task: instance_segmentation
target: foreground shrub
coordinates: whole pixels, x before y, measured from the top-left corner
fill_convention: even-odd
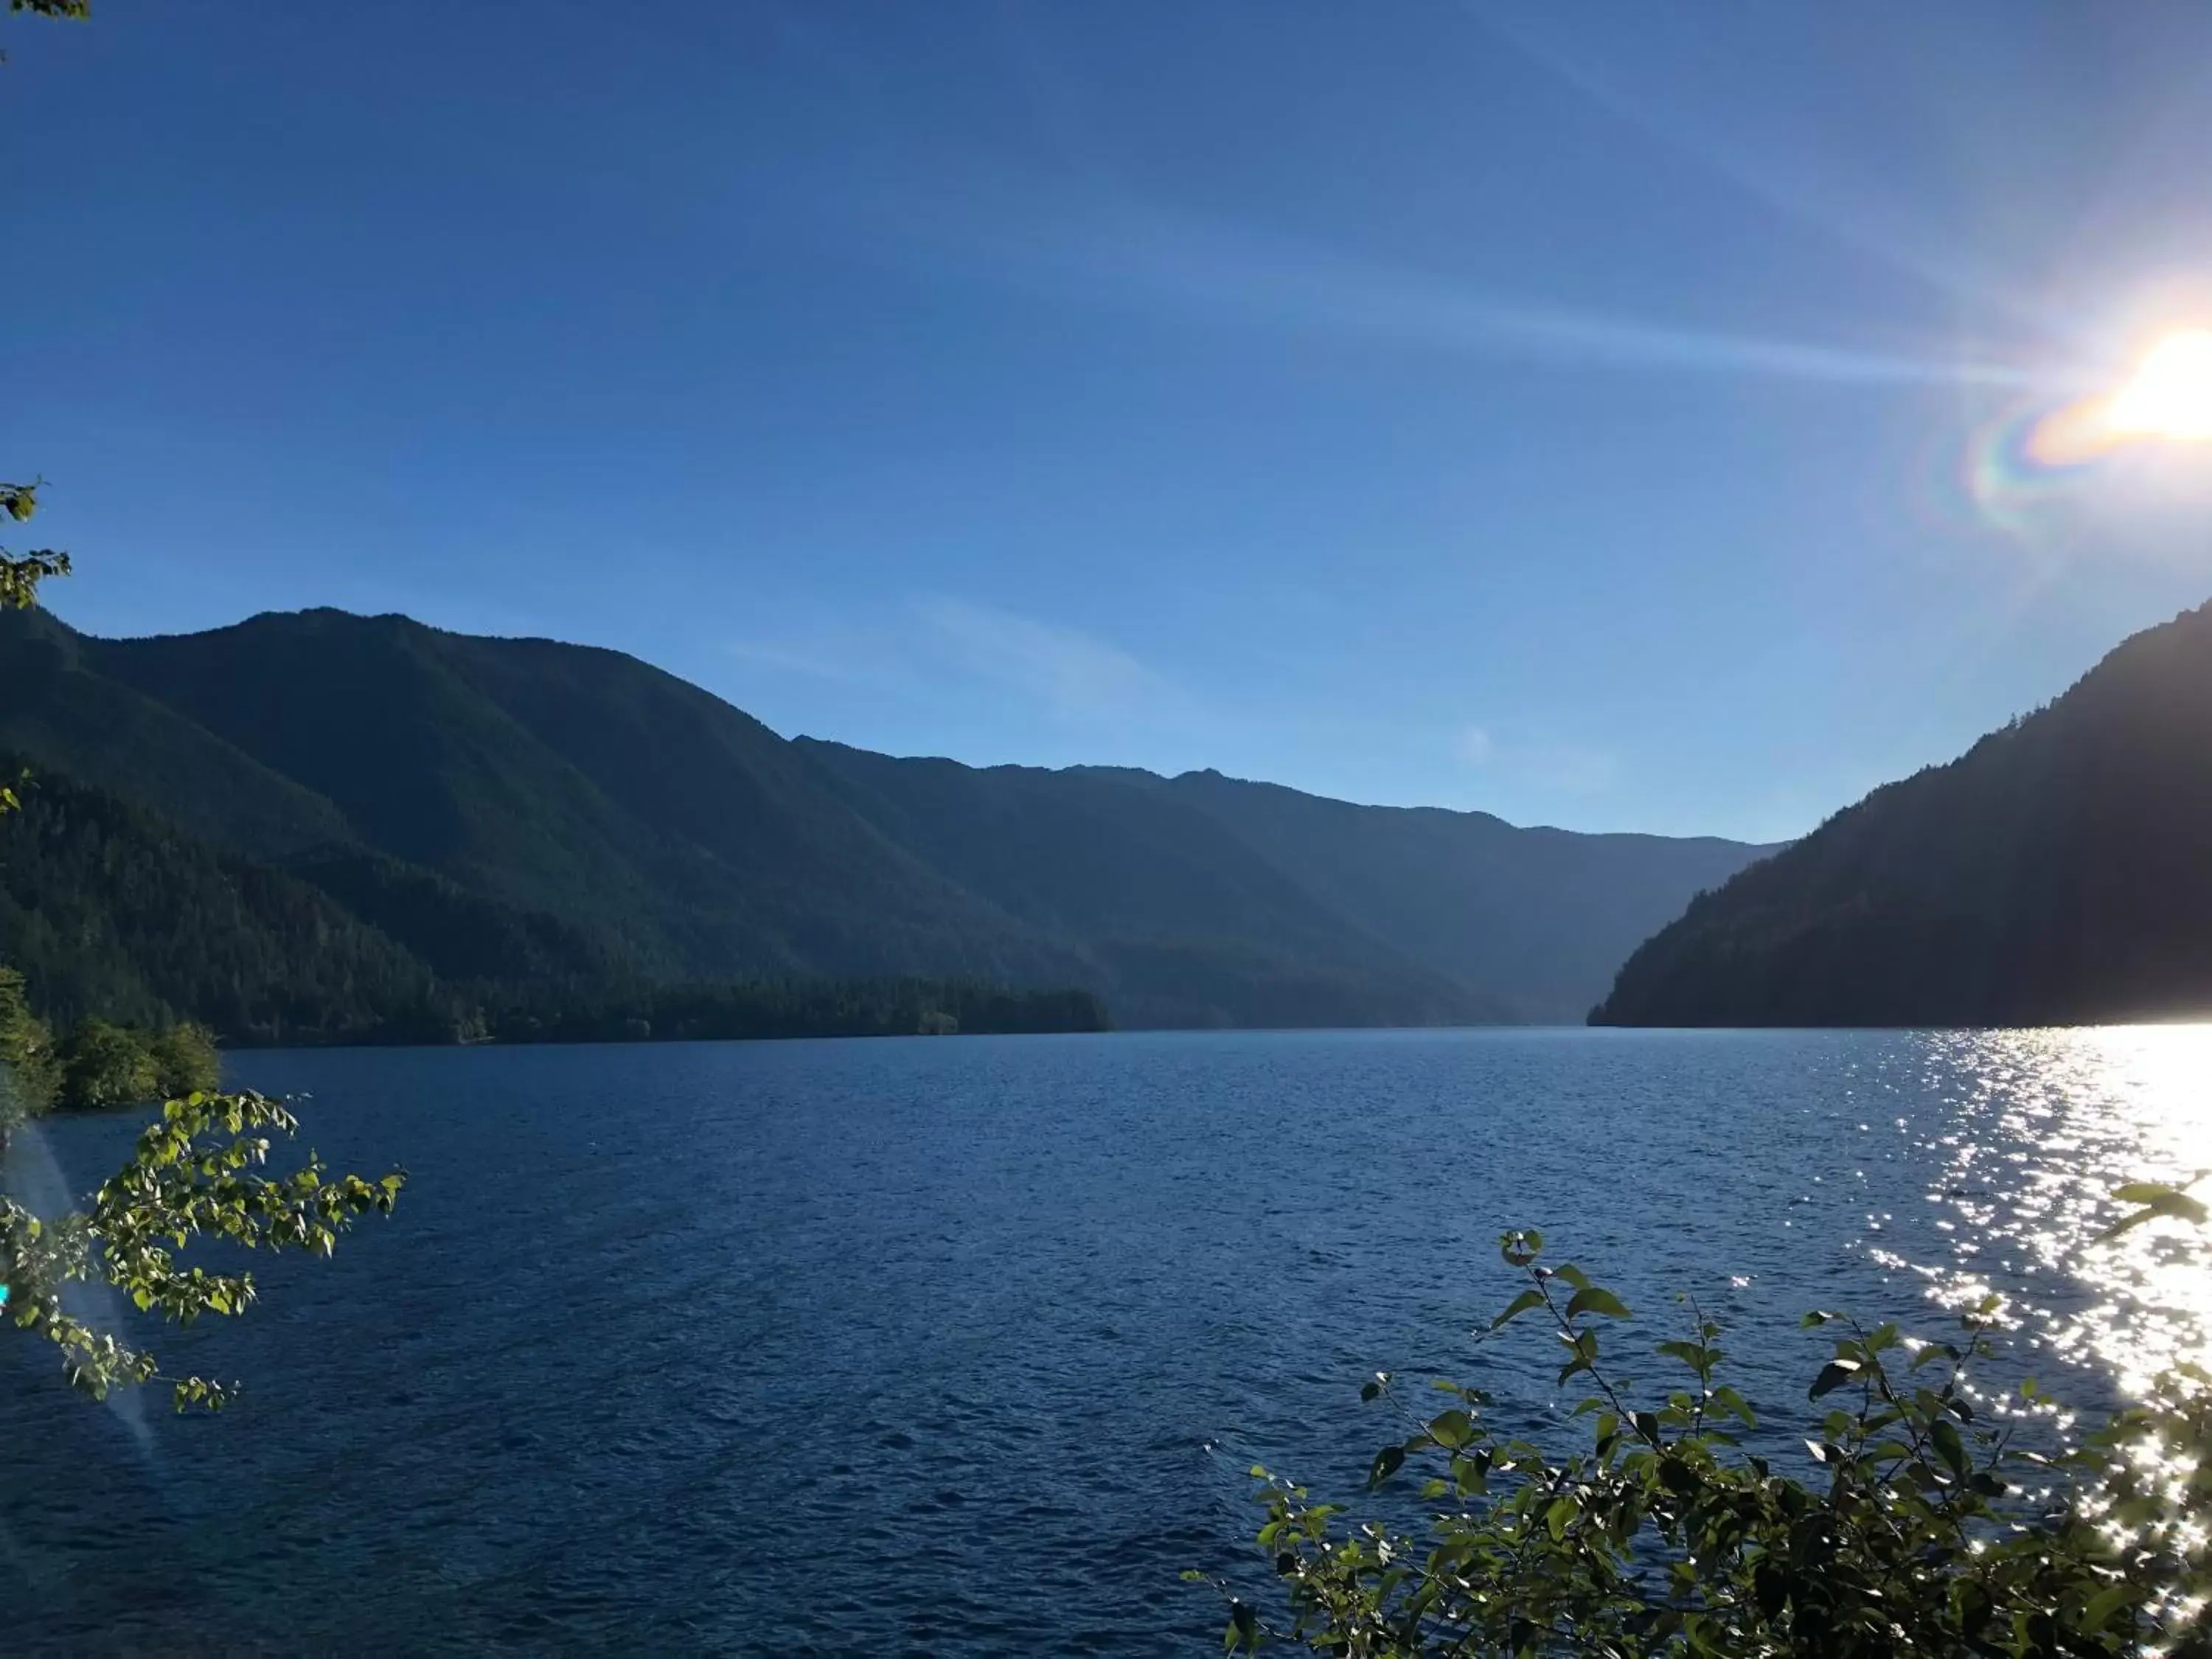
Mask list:
[[[1439,1382],[1444,1410],[1410,1409],[1387,1374],[1366,1384],[1363,1396],[1401,1403],[1411,1431],[1376,1455],[1370,1489],[1419,1474],[1432,1520],[1425,1540],[1406,1537],[1380,1520],[1349,1525],[1343,1509],[1257,1467],[1267,1519],[1259,1536],[1288,1595],[1281,1617],[1232,1598],[1228,1646],[1285,1641],[1330,1654],[1407,1659],[1413,1656],[1925,1656],[2212,1655],[2205,1626],[2212,1376],[2191,1366],[2160,1382],[2152,1397],[2073,1448],[2023,1443],[2021,1419],[1984,1415],[1966,1385],[1970,1369],[1990,1358],[1996,1297],[1965,1316],[1955,1340],[1926,1342],[1820,1312],[1806,1319],[1840,1334],[1808,1393],[1820,1410],[1789,1463],[1745,1449],[1755,1414],[1721,1378],[1721,1328],[1703,1317],[1656,1352],[1680,1371],[1680,1384],[1657,1399],[1629,1398],[1604,1359],[1601,1333],[1630,1310],[1572,1265],[1542,1266],[1540,1235],[1514,1231],[1501,1241],[1504,1257],[1528,1282],[1490,1328],[1539,1316],[1559,1344],[1559,1384],[1581,1382],[1587,1443],[1563,1455],[1491,1429],[1482,1391]],[[2141,1206],[2127,1224],[2161,1213],[2204,1219],[2202,1207],[2173,1189],[2145,1185],[2122,1190]]]

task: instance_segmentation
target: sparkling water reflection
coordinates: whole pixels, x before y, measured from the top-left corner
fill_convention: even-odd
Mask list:
[[[1472,1348],[1466,1334],[1510,1295],[1496,1234],[1530,1224],[1629,1297],[1656,1340],[1688,1291],[1728,1323],[1735,1382],[1777,1428],[1798,1423],[1823,1345],[1796,1316],[1814,1304],[1926,1328],[1987,1286],[2009,1298],[2021,1364],[2087,1411],[2174,1358],[2203,1353],[2212,1292],[2182,1236],[2151,1229],[2092,1251],[2114,1184],[2212,1164],[2212,1030],[1989,1033],[1297,1033],[241,1055],[241,1081],[309,1092],[309,1137],[339,1164],[410,1167],[403,1209],[325,1264],[264,1263],[264,1305],[248,1320],[163,1339],[171,1365],[249,1379],[249,1398],[218,1419],[125,1418],[71,1402],[32,1344],[0,1340],[0,1598],[11,1653],[357,1651],[366,1629],[396,1652],[1159,1653],[1218,1652],[1218,1607],[1178,1570],[1251,1571],[1251,1461],[1350,1493],[1387,1425],[1355,1398],[1374,1368],[1479,1381],[1527,1428],[1569,1432],[1541,1340]],[[61,1121],[20,1146],[9,1179],[35,1182],[42,1155],[78,1187],[113,1164],[133,1124]]]
[[[1960,1306],[1995,1289],[2006,1294],[2025,1347],[2070,1364],[2093,1364],[2133,1395],[2179,1361],[2203,1361],[2212,1322],[2212,1273],[2207,1273],[2207,1241],[2198,1230],[2162,1221],[2101,1243],[2096,1237],[2117,1216],[2112,1189],[2136,1178],[2187,1183],[2212,1167],[2212,1026],[2179,1025],[1943,1035],[1926,1038],[1920,1073],[1886,1085],[1899,1096],[1932,1097],[1939,1109],[1922,1132],[1941,1167],[1926,1195],[1944,1213],[1936,1224],[1948,1249],[1917,1261],[1869,1242],[1878,1261],[1925,1275],[1941,1301]]]

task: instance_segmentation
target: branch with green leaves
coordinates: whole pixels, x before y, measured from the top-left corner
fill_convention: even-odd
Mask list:
[[[67,553],[54,550],[39,550],[16,555],[0,546],[0,606],[21,609],[35,605],[39,583],[49,577],[69,574],[71,567]],[[0,515],[15,523],[27,522],[36,512],[39,481],[27,483],[0,483]]]
[[[1583,1381],[1589,1441],[1563,1455],[1491,1428],[1487,1395],[1449,1381],[1433,1384],[1451,1403],[1432,1415],[1406,1405],[1392,1376],[1379,1373],[1361,1391],[1407,1413],[1408,1431],[1375,1456],[1370,1492],[1419,1469],[1431,1521],[1425,1540],[1313,1499],[1306,1488],[1255,1466],[1267,1518],[1258,1536],[1286,1594],[1287,1613],[1272,1617],[1230,1588],[1229,1648],[1279,1643],[1366,1659],[1569,1655],[1889,1659],[1889,1656],[2206,1655],[2212,1646],[2200,1617],[2212,1578],[2205,1547],[2212,1506],[2212,1396],[2204,1374],[2185,1370],[2078,1447],[2038,1451],[1976,1407],[1969,1370],[1991,1357],[1996,1298],[1964,1315],[1955,1340],[1929,1343],[1821,1312],[1805,1322],[1839,1333],[1808,1395],[1821,1409],[1798,1471],[1746,1445],[1759,1426],[1750,1403],[1723,1381],[1722,1328],[1698,1310],[1686,1334],[1654,1345],[1683,1374],[1680,1384],[1644,1401],[1609,1368],[1607,1333],[1632,1320],[1626,1303],[1572,1265],[1544,1265],[1540,1234],[1516,1231],[1501,1239],[1503,1258],[1528,1281],[1483,1338],[1540,1314],[1559,1352],[1559,1385]]]
[[[0,1305],[16,1327],[53,1342],[72,1386],[96,1400],[117,1386],[161,1380],[154,1354],[92,1326],[64,1307],[70,1284],[91,1280],[112,1285],[138,1309],[184,1326],[204,1314],[241,1315],[257,1297],[251,1273],[221,1273],[181,1263],[179,1254],[198,1240],[219,1241],[251,1249],[301,1250],[328,1257],[341,1235],[364,1215],[390,1212],[406,1178],[397,1170],[373,1182],[355,1175],[331,1176],[315,1156],[287,1174],[267,1173],[271,1135],[295,1135],[297,1121],[281,1102],[249,1092],[194,1095],[166,1103],[161,1118],[139,1135],[131,1160],[94,1194],[88,1208],[54,1220],[42,1219],[10,1199],[0,1199]],[[176,1407],[222,1406],[235,1387],[191,1375],[171,1381]]]

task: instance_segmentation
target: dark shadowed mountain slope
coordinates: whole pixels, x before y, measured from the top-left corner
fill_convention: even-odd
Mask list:
[[[892,839],[1014,915],[1056,935],[1085,939],[1112,976],[1110,998],[1123,1024],[1489,1023],[1510,1017],[1504,1000],[1413,962],[1323,904],[1212,817],[1162,792],[1149,774],[1135,787],[1122,774],[1006,767],[975,769],[943,759],[901,759],[802,738],[798,745],[837,781],[845,799]]]
[[[1958,760],[1877,790],[1806,837],[1700,901],[1632,955],[1594,1020],[1627,1024],[1955,1025],[2072,1023],[2212,1012],[2212,607],[2130,637],[2053,704],[1984,738]]]
[[[333,804],[359,846],[440,873],[461,888],[560,918],[602,935],[642,970],[665,977],[927,973],[1065,983],[1082,965],[1074,952],[1033,935],[885,842],[827,793],[782,740],[738,711],[659,671],[612,652],[536,641],[470,639],[392,617],[365,618],[326,611],[264,617],[209,634],[80,643],[86,663],[180,712],[263,765]]]
[[[263,617],[204,634],[110,641],[78,635],[47,616],[0,617],[0,739],[43,766],[100,784],[220,847],[282,866],[396,941],[444,979],[575,986],[766,976],[931,976],[1100,991],[1123,1024],[1376,1024],[1558,1018],[1596,991],[1628,944],[1753,850],[1717,844],[1519,830],[1483,816],[1360,808],[1201,775],[1173,781],[1116,769],[1031,769],[900,760],[779,735],[711,695],[618,653],[541,641],[472,638],[387,617],[323,611]]]
[[[79,635],[44,610],[0,611],[0,744],[27,757],[63,767],[78,780],[143,802],[185,831],[253,856],[279,858],[351,841],[354,832],[334,804],[258,762],[161,698],[139,690],[86,660],[87,651],[100,655],[106,642]]]
[[[1608,986],[1620,963],[1637,945],[1679,914],[1694,894],[1717,886],[1768,849],[1714,838],[1681,839],[1631,834],[1581,834],[1546,828],[1518,828],[1485,812],[1357,805],[1205,771],[1180,775],[1166,789],[1229,827],[1308,891],[1401,953],[1463,984],[1487,988],[1505,1000],[1514,1019],[1577,1024]]]
[[[154,1025],[188,1016],[205,1020],[231,1039],[336,1038],[365,1031],[431,1033],[438,1022],[430,973],[404,948],[310,884],[233,854],[221,854],[137,805],[46,771],[20,790],[22,810],[0,822],[0,960],[27,973],[38,1008],[64,1024],[93,1015]]]

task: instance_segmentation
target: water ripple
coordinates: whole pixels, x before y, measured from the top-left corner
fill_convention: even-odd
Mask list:
[[[249,1399],[220,1418],[128,1421],[70,1401],[27,1343],[0,1344],[10,1480],[0,1499],[0,1598],[13,1652],[354,1652],[364,1638],[405,1652],[1184,1653],[1218,1651],[1218,1608],[1179,1571],[1250,1571],[1248,1463],[1261,1460],[1350,1492],[1389,1424],[1355,1396],[1376,1368],[1479,1380],[1532,1429],[1562,1411],[1540,1345],[1472,1346],[1467,1333],[1510,1294],[1495,1235],[1532,1224],[1664,1325],[1688,1292],[1730,1324],[1740,1388],[1778,1420],[1799,1409],[1820,1344],[1795,1318],[1814,1304],[1928,1325],[1985,1285],[2011,1298],[2021,1358],[2090,1405],[2203,1345],[2212,1287],[2177,1237],[2148,1231],[2088,1251],[2115,1182],[2212,1165],[2212,1030],[2004,1034],[1495,1032],[1184,1036],[243,1055],[244,1081],[313,1094],[311,1137],[335,1161],[410,1169],[402,1212],[324,1264],[264,1263],[265,1303],[248,1321],[163,1338],[169,1363],[248,1378]],[[32,1146],[83,1185],[120,1153],[130,1123],[58,1122]]]

